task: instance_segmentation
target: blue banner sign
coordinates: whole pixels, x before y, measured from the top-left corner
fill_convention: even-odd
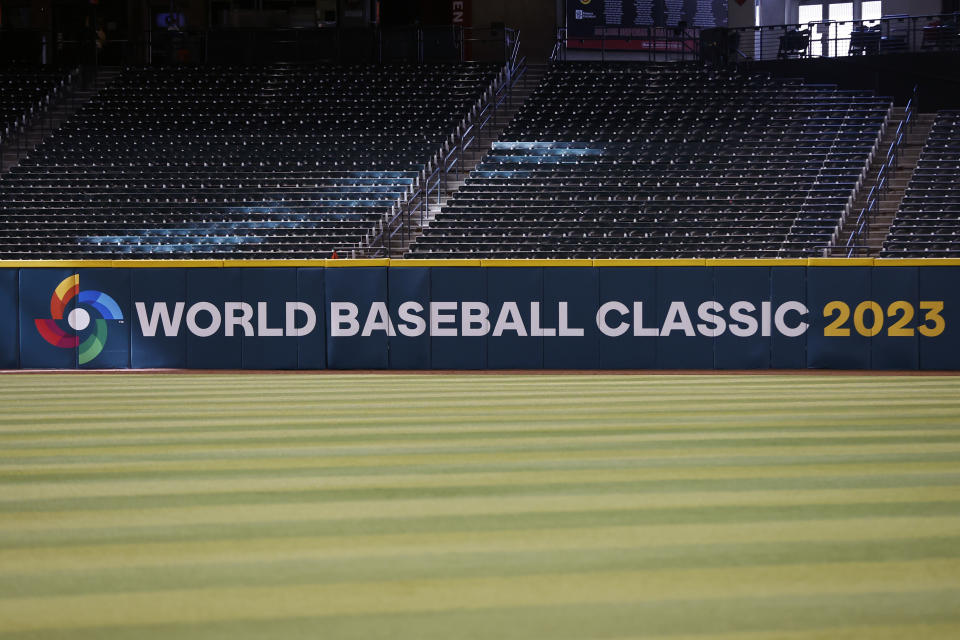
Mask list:
[[[374,369],[841,369],[952,370],[960,368],[960,260],[866,260],[705,261],[336,261],[244,263],[207,262],[128,264],[54,263],[0,266],[0,368]]]

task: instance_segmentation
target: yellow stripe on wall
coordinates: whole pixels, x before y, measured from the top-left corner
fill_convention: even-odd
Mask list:
[[[9,268],[214,268],[338,267],[536,267],[679,267],[702,266],[727,267],[767,266],[850,267],[929,267],[960,266],[960,258],[930,258],[912,259],[890,258],[820,258],[796,259],[558,259],[378,259],[278,259],[172,260],[154,259],[132,260],[0,260],[0,269]]]

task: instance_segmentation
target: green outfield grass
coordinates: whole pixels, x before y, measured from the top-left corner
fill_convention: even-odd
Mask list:
[[[960,377],[757,376],[365,375],[115,375],[0,375],[0,638],[139,639],[546,639],[796,640],[960,638]]]

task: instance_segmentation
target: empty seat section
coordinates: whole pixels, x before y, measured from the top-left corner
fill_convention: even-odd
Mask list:
[[[129,68],[0,181],[0,258],[182,257],[327,257],[332,252],[358,248],[390,211],[408,193],[431,156],[435,154],[490,83],[498,69],[490,65],[454,65],[209,67]]]
[[[928,257],[960,257],[960,111],[941,111],[937,115],[927,142],[922,150],[915,170],[909,182],[880,254],[884,257],[921,258]]]
[[[68,83],[69,75],[65,72],[24,67],[0,67],[0,145],[9,143],[14,134],[28,125],[32,119],[42,114],[64,91]]]
[[[568,63],[555,65],[497,142],[408,253],[409,257],[565,258],[760,257],[822,256],[863,175],[891,107],[889,99],[791,80],[686,67],[625,64]]]

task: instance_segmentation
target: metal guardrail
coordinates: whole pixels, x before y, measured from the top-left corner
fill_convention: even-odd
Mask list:
[[[384,62],[477,61],[504,62],[516,53],[515,30],[451,25],[419,25],[411,27],[358,27],[272,28],[216,27],[205,29],[155,28],[127,33],[126,37],[98,40],[94,32],[62,33],[47,30],[0,28],[0,64],[7,62],[36,65],[102,66],[134,66],[148,64],[249,64],[334,62]]]
[[[892,175],[899,165],[899,159],[901,154],[904,137],[913,126],[915,105],[918,87],[913,88],[913,96],[906,106],[904,118],[899,124],[893,140],[888,149],[883,162],[878,172],[877,181],[868,194],[866,204],[859,214],[852,231],[845,245],[846,256],[850,257],[866,251],[870,225],[879,213],[879,206],[880,198],[889,188],[889,183],[892,179]]]
[[[550,55],[550,61],[564,61],[587,58],[603,61],[624,60],[624,59],[653,62],[658,61],[688,61],[692,62],[701,60],[700,37],[702,29],[695,27],[642,27],[608,30],[593,36],[572,36],[566,28],[562,27],[557,30],[557,39]]]
[[[827,20],[803,23],[730,29],[739,42],[737,47],[745,59],[764,60],[809,59],[866,56],[917,52],[960,51],[960,13],[945,13],[920,16],[895,15],[875,20],[851,20],[847,21]]]
[[[827,20],[803,23],[731,28],[726,30],[731,51],[722,52],[730,61],[808,59],[879,55],[915,52],[960,51],[960,13],[943,13],[920,16],[894,15],[875,20]],[[702,39],[705,30],[697,27],[641,27],[628,28],[610,27],[593,36],[571,36],[566,28],[559,28],[550,60],[561,61],[586,57],[595,60],[684,61],[701,61],[712,54]]]

